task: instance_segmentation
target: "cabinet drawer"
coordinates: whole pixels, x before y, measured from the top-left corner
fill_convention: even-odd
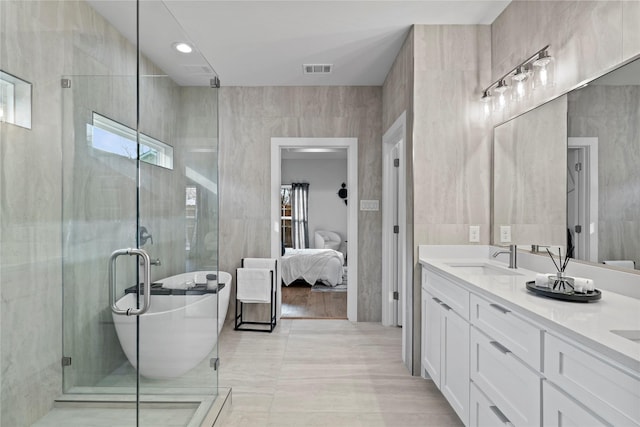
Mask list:
[[[470,387],[470,418],[469,427],[490,427],[507,426],[512,427],[513,425],[507,417],[501,412],[499,408],[490,401],[478,388],[472,381]]]
[[[520,317],[501,305],[489,301],[472,293],[470,297],[471,311],[471,323],[504,346],[519,358],[536,370],[541,370],[542,349],[541,345],[543,331],[536,326]]]
[[[498,342],[489,338],[472,326],[471,331],[471,380],[486,394],[488,398],[498,406],[500,410],[515,427],[532,426],[539,427],[541,423],[541,376],[524,364]]]
[[[543,427],[608,427],[612,426],[599,418],[599,417],[589,410],[584,408],[573,399],[567,396],[552,385],[547,381],[543,381]],[[600,411],[600,407],[596,410]]]
[[[547,379],[585,406],[591,408],[597,408],[598,416],[615,426],[640,426],[640,378],[618,368],[602,359],[546,332],[545,336],[544,369]]]
[[[436,273],[423,269],[423,277],[422,284],[424,288],[466,320],[469,321],[469,291],[450,280],[443,277]]]

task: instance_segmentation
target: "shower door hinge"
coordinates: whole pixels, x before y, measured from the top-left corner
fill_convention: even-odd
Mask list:
[[[399,234],[399,225],[394,225],[393,229],[393,233],[395,234]]]
[[[71,357],[69,357],[63,356],[61,359],[61,364],[64,368],[66,366],[70,366],[72,361]]]
[[[219,367],[219,358],[211,358],[210,361],[210,367],[217,371]]]
[[[72,80],[63,78],[62,80],[61,78],[61,87],[64,88],[71,88],[71,81]]]
[[[401,159],[397,158],[395,159],[394,160],[394,167],[399,167],[400,165],[400,160]]]
[[[398,291],[394,291],[393,294],[393,299],[395,300],[399,300],[399,293]]]
[[[220,80],[217,76],[211,79],[210,80],[210,87],[213,88],[220,88],[220,84],[221,84]]]

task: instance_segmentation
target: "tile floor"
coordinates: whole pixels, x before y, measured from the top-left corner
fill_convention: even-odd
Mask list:
[[[260,426],[324,426],[339,427],[362,426],[370,427],[383,426],[400,427],[423,426],[462,426],[461,422],[440,393],[431,382],[409,375],[401,361],[401,329],[393,327],[384,327],[376,323],[352,323],[346,320],[304,320],[282,319],[273,334],[235,331],[231,325],[226,325],[221,335],[219,348],[221,361],[219,383],[221,387],[232,387],[232,405],[216,424],[216,427]]]

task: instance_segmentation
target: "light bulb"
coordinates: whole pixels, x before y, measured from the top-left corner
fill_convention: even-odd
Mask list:
[[[485,90],[481,99],[481,101],[483,105],[483,110],[484,118],[487,118],[491,113],[491,105],[492,97],[488,90]]]
[[[538,58],[534,61],[533,60],[533,65],[536,70],[535,86],[544,88],[553,84],[553,57],[550,56],[546,50],[544,50],[538,54]]]
[[[517,100],[523,99],[526,95],[526,89],[528,77],[527,71],[521,66],[516,68],[516,72],[511,79],[516,82],[515,85],[515,96]]]
[[[509,88],[508,87],[504,79],[503,79],[499,81],[497,86],[496,86],[495,90],[498,94],[496,106],[496,109],[501,110],[505,108],[507,103],[506,96],[507,93]]]

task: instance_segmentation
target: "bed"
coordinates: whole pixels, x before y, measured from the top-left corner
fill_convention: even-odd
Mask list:
[[[320,282],[333,287],[342,283],[343,279],[343,273],[344,257],[342,253],[338,251],[330,249],[295,249],[287,248],[281,259],[282,280],[286,286],[298,280],[303,280],[311,285]]]

